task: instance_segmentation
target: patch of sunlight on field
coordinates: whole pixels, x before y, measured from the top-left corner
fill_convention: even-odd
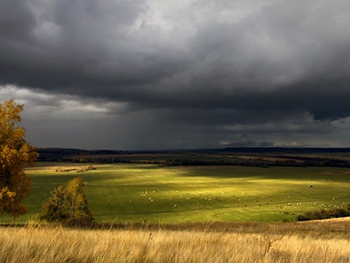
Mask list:
[[[248,221],[252,222],[283,221],[295,220],[298,215],[306,211],[326,208],[344,208],[350,201],[350,169],[318,167],[314,168],[272,167],[267,169],[254,167],[218,166],[160,167],[156,165],[132,164],[92,164],[98,169],[80,173],[75,171],[67,172],[59,172],[55,170],[76,168],[80,169],[87,164],[47,163],[34,168],[27,169],[27,173],[32,180],[31,196],[25,202],[29,208],[29,213],[18,220],[23,221],[37,217],[40,212],[42,203],[47,201],[53,188],[66,183],[75,177],[81,176],[86,184],[85,191],[90,207],[97,221],[140,222],[185,222],[232,221],[237,222]],[[2,223],[11,220],[3,216]]]

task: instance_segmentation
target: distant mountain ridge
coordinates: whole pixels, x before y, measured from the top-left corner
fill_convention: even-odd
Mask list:
[[[220,150],[224,152],[246,153],[248,152],[253,153],[274,153],[295,154],[302,154],[323,153],[350,153],[350,148],[338,148],[340,147],[329,148],[305,147],[227,147]]]

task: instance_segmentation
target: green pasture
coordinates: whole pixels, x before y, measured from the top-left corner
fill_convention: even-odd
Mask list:
[[[130,164],[96,165],[97,169],[79,173],[75,171],[67,172],[55,172],[63,167],[71,167],[76,168],[86,165],[80,164],[45,163],[27,170],[27,174],[32,180],[31,196],[25,202],[29,208],[29,212],[15,221],[22,222],[29,220],[35,220],[40,212],[42,203],[49,198],[51,190],[78,176],[82,177],[86,183],[85,190],[90,209],[97,221],[169,223],[192,222],[225,221],[246,222],[288,221],[295,220],[297,216],[305,211],[326,208],[332,209],[346,206],[350,201],[350,169],[317,167],[312,168],[280,167],[261,168],[253,167],[223,166],[175,167],[160,167],[156,165]],[[6,216],[1,216],[0,221],[5,222],[13,222]]]

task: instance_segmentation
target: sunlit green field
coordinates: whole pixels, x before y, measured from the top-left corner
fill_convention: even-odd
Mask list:
[[[40,212],[42,203],[49,198],[51,190],[59,185],[65,184],[74,177],[81,176],[87,185],[84,190],[88,200],[90,209],[97,221],[170,223],[191,222],[228,221],[243,222],[291,221],[304,211],[325,208],[332,208],[345,207],[350,201],[350,169],[321,167],[317,168],[274,167],[267,168],[226,166],[180,167],[160,167],[156,165],[128,164],[96,165],[97,169],[81,173],[73,172],[55,172],[62,167],[70,167],[78,168],[84,164],[47,163],[27,170],[27,174],[32,180],[32,188],[30,197],[25,202],[29,208],[29,213],[15,220],[21,222],[28,220],[35,220]],[[2,216],[0,220],[4,222],[13,222],[8,217]]]

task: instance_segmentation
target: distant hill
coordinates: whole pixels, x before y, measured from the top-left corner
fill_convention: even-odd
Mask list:
[[[292,147],[228,147],[220,150],[222,152],[243,153],[257,153],[264,154],[268,153],[283,154],[322,154],[333,153],[331,154],[338,153],[350,153],[350,148],[320,148],[312,147],[314,148]]]

